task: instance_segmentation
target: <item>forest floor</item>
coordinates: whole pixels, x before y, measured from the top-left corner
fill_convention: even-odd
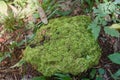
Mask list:
[[[11,66],[18,62],[21,58],[22,50],[26,47],[24,46],[20,48],[16,48],[15,51],[16,53],[17,51],[17,55],[13,55],[16,57],[12,58],[7,57],[6,59],[1,62],[0,67],[0,80],[21,80],[21,79],[25,80],[29,80],[34,77],[37,76],[41,76],[42,74],[38,72],[34,69],[34,67],[28,63],[23,64],[23,66],[21,67],[16,67],[11,69],[10,66]],[[113,44],[116,42],[119,42],[120,44],[120,41],[117,39],[109,36],[105,34],[104,35],[104,31],[101,31],[101,33],[99,37],[98,42],[102,50],[102,56],[100,60],[99,65],[98,65],[95,67],[93,67],[97,69],[102,68],[106,70],[106,72],[103,76],[105,80],[113,80],[110,74],[110,72],[115,73],[120,67],[120,65],[117,65],[113,63],[109,60],[107,56],[112,53],[114,52]],[[73,76],[74,78],[74,80],[80,80],[81,75],[76,75],[78,76]],[[90,68],[86,73],[85,71],[86,77],[90,77],[88,76],[87,76],[91,70]],[[48,80],[54,80],[54,78],[48,78]],[[120,45],[117,50],[118,51],[120,51]],[[106,41],[102,41],[103,38],[107,40]]]
[[[19,47],[16,47],[13,52],[14,53],[18,53],[11,56],[13,57],[6,57],[0,64],[0,80],[32,80],[30,79],[36,76],[41,76],[42,74],[35,70],[33,65],[32,67],[32,65],[28,63],[24,63],[21,67],[9,68],[14,65],[22,58],[23,54],[23,50],[25,49],[26,45],[26,44],[23,45]],[[102,55],[100,59],[99,64],[95,67],[93,68],[97,69],[101,68],[105,69],[106,73],[103,75],[104,79],[105,80],[113,80],[110,73],[114,73],[115,72],[119,69],[120,69],[120,65],[115,64],[110,61],[107,56],[110,54],[114,53],[115,52],[119,52],[120,50],[120,45],[116,47],[117,46],[113,46],[116,44],[120,44],[120,40],[118,38],[112,37],[106,34],[105,33],[101,28],[100,36],[99,34],[98,42],[100,46],[100,47],[102,50]],[[5,51],[9,51],[8,45],[11,43],[8,43],[12,40],[22,41],[20,40],[25,39],[26,36],[32,33],[32,30],[26,30],[23,28],[17,30],[12,33],[8,33],[6,32],[0,40],[5,39],[4,42],[0,42],[0,51],[4,52]],[[79,6],[77,7],[76,7],[70,15],[70,16],[83,15],[82,10]],[[83,75],[79,75],[75,76],[71,75],[73,79],[74,80],[81,80],[81,76]],[[88,71],[84,73],[84,76],[87,78],[89,78],[89,74],[91,70],[90,68]],[[55,80],[54,77],[50,77],[50,78],[47,79],[49,80]],[[12,38],[7,40],[8,35],[9,36],[12,36]],[[19,34],[17,33],[23,34],[18,37],[15,37]],[[0,32],[2,32],[2,27],[0,27]],[[97,73],[96,74],[97,76]]]

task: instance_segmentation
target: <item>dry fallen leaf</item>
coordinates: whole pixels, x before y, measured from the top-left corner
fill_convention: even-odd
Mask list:
[[[8,10],[7,4],[3,1],[5,0],[1,1],[3,0],[0,0],[0,13],[6,15],[7,15],[7,8]]]
[[[11,8],[11,9],[13,12],[16,17],[17,15],[19,11],[18,12],[17,8],[10,4],[8,4],[8,7]]]
[[[109,27],[115,29],[120,30],[120,24],[114,24],[111,26]]]
[[[40,4],[42,4],[43,0],[39,0]]]
[[[5,40],[6,39],[0,38],[0,42],[4,42]]]
[[[47,24],[48,22],[46,15],[42,7],[39,6],[38,8],[38,12],[40,16],[41,20],[44,24]]]

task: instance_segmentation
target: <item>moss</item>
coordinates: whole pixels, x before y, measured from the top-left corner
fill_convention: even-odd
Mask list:
[[[100,49],[97,43],[92,36],[92,35],[86,28],[87,26],[90,22],[90,18],[85,16],[77,16],[73,17],[63,17],[51,20],[50,20],[48,25],[45,25],[40,28],[37,32],[36,36],[32,43],[32,44],[36,44],[36,47],[31,48],[30,46],[27,47],[24,52],[24,56],[23,59],[28,62],[29,62],[34,65],[37,66],[37,70],[41,72],[42,74],[46,76],[50,76],[54,74],[55,73],[70,73],[74,75],[78,75],[77,74],[87,70],[87,69],[92,67],[98,63],[100,57],[101,51],[100,53]]]

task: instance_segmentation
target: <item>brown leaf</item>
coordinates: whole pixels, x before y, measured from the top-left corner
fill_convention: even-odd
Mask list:
[[[39,0],[39,3],[42,4],[43,0]]]
[[[42,7],[38,7],[38,11],[42,22],[45,24],[49,23],[48,22],[46,15]]]
[[[0,42],[4,42],[5,40],[6,39],[0,38]]]

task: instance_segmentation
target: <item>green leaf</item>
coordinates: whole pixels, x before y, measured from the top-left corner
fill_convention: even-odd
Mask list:
[[[114,74],[112,74],[116,77],[120,77],[120,69]]]
[[[55,14],[57,14],[61,16],[65,16],[69,15],[72,11],[71,10],[65,11],[63,11],[57,10]]]
[[[119,32],[117,30],[109,28],[110,27],[105,27],[104,29],[105,33],[114,37],[119,37]]]
[[[19,67],[22,66],[25,62],[22,58],[19,62],[9,68]]]
[[[54,75],[56,76],[58,80],[72,80],[72,78],[67,74],[61,74],[58,73]]]
[[[38,18],[40,18],[40,15],[38,13],[35,13],[34,15],[33,13],[33,17],[37,19]]]
[[[100,26],[96,26],[98,25],[94,22],[92,23],[88,26],[88,29],[91,29],[94,37],[96,38],[94,39],[97,39],[99,35],[100,31]]]
[[[101,77],[100,76],[96,77],[96,79],[94,80],[105,80]]]
[[[2,62],[5,58],[4,57],[0,57],[0,62]]]
[[[0,62],[2,62],[5,58],[10,57],[11,57],[10,53],[9,52],[5,52],[5,55],[1,57],[0,58]]]
[[[120,64],[120,53],[115,53],[108,56],[108,57],[113,63]]]
[[[105,74],[105,70],[103,68],[99,68],[98,71],[100,75],[101,75]]]
[[[45,76],[40,76],[42,77],[35,77],[31,79],[33,80],[46,80]]]
[[[90,75],[91,79],[93,79],[95,77],[96,73],[96,69],[92,69],[92,72],[91,70]]]
[[[87,78],[83,78],[85,79],[81,79],[84,80],[91,80]]]
[[[96,38],[94,39],[97,39],[99,35],[100,31],[100,27],[95,27],[97,28],[94,28],[92,32],[94,37]]]
[[[116,73],[112,74],[111,75],[114,80],[120,80],[120,68]]]

